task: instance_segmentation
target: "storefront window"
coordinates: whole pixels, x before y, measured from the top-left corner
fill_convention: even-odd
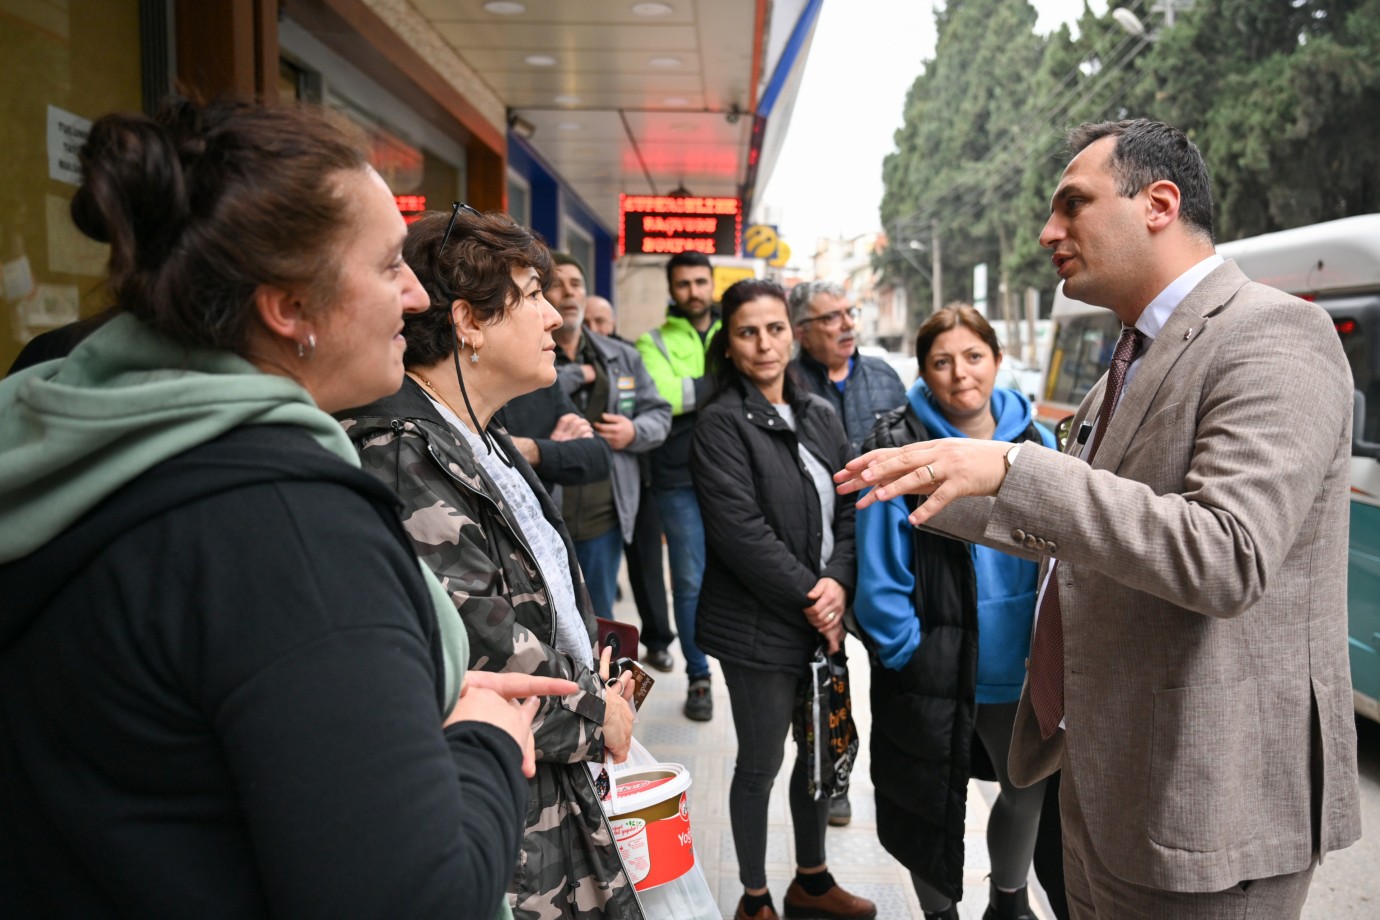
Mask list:
[[[413,219],[424,211],[448,211],[453,201],[463,199],[466,178],[464,148],[377,83],[289,18],[280,23],[280,90],[285,97],[321,103],[341,113],[361,129],[369,145],[371,163],[388,185],[406,218]]]
[[[70,201],[81,179],[76,155],[92,120],[113,111],[142,110],[139,0],[56,0],[42,3],[19,0],[0,0],[0,152],[0,261],[3,265],[3,316],[0,320],[0,373],[7,369],[24,344],[38,334],[95,312],[105,306],[102,284],[108,249],[77,232],[69,216]]]
[[[580,263],[586,274],[585,283],[588,290],[593,291],[595,287],[595,251],[592,237],[582,228],[572,222],[568,221],[564,225],[565,251]]]
[[[508,213],[517,223],[530,227],[531,221],[531,215],[530,211],[531,197],[530,188],[527,182],[515,172],[509,170],[507,180],[507,197]]]

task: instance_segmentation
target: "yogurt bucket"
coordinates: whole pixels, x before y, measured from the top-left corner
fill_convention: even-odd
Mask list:
[[[636,890],[643,891],[678,879],[692,868],[695,860],[686,793],[691,783],[689,772],[679,764],[662,763],[643,767],[616,777],[616,796],[604,803],[616,845]]]

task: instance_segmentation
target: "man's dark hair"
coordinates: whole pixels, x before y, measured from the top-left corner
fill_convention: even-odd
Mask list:
[[[576,267],[580,272],[583,281],[588,277],[583,264],[571,255],[562,251],[551,251],[550,255],[554,274],[554,268],[559,266],[570,265]],[[551,281],[554,283],[554,276]]]
[[[675,269],[681,267],[703,267],[710,270],[712,276],[712,264],[706,254],[696,251],[688,251],[674,254],[666,265],[666,273],[668,288],[672,282],[672,274]]]
[[[1210,242],[1214,238],[1212,197],[1209,174],[1199,149],[1182,131],[1170,125],[1142,118],[1137,119],[1081,125],[1069,131],[1067,138],[1071,154],[1076,155],[1103,137],[1112,136],[1117,138],[1110,162],[1119,195],[1133,197],[1151,183],[1162,180],[1172,181],[1178,188],[1181,196],[1180,217],[1207,237]]]

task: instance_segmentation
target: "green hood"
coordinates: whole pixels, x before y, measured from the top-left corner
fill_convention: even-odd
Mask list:
[[[0,520],[0,564],[20,558],[58,535],[111,493],[160,462],[247,424],[283,424],[304,427],[324,448],[357,467],[359,462],[346,435],[330,416],[318,409],[308,392],[290,379],[262,373],[247,361],[229,352],[184,348],[144,326],[130,315],[113,318],[79,345],[67,359],[38,364],[0,382]]]
[[[360,461],[348,437],[332,417],[318,408],[308,391],[288,378],[262,373],[244,359],[229,352],[185,348],[125,314],[110,320],[76,347],[67,359],[42,363],[0,381],[0,565],[19,559],[58,536],[109,495],[157,464],[243,425],[293,425],[305,430],[328,451],[357,468]],[[419,561],[435,603],[445,657],[446,715],[454,704],[469,655],[464,628],[444,588]]]

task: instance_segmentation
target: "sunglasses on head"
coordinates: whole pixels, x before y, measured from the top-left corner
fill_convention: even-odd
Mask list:
[[[453,230],[458,215],[461,210],[467,211],[477,217],[482,216],[478,210],[465,203],[454,201],[452,207],[452,212],[439,248],[443,250]]]

